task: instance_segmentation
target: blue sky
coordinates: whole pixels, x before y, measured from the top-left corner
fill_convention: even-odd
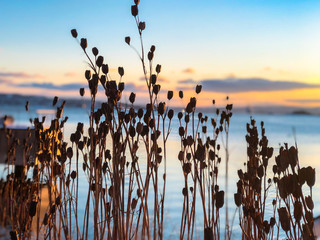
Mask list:
[[[173,87],[178,87],[178,81],[191,79],[195,82],[211,79],[237,78],[235,79],[262,78],[274,81],[289,81],[316,84],[320,82],[320,1],[260,1],[256,0],[212,1],[169,1],[141,0],[139,7],[141,20],[147,22],[144,37],[146,48],[152,44],[157,46],[155,61],[163,65],[162,77]],[[138,85],[144,85],[140,80],[142,73],[140,64],[136,55],[124,42],[124,37],[128,35],[132,37],[132,44],[138,46],[137,35],[134,20],[130,13],[131,1],[100,1],[0,1],[0,73],[11,73],[12,77],[2,77],[3,82],[14,82],[3,91],[41,93],[40,89],[21,89],[18,85],[25,82],[48,83],[59,85],[84,82],[83,73],[87,67],[85,58],[78,44],[70,35],[70,29],[77,28],[80,37],[88,37],[89,47],[96,46],[109,64],[110,67],[116,69],[119,65],[125,68],[125,81]],[[286,98],[304,97],[294,92],[286,92]],[[305,94],[315,98],[320,91],[313,89]],[[14,73],[23,73],[29,77],[14,77]]]

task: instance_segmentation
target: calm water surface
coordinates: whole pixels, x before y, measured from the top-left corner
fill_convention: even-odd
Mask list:
[[[313,198],[315,203],[314,216],[320,215],[320,120],[320,116],[294,115],[253,115],[259,127],[260,121],[264,121],[267,136],[269,140],[269,146],[274,147],[274,155],[278,154],[279,146],[288,142],[289,146],[295,144],[295,136],[298,143],[300,166],[311,166],[316,168],[316,182],[313,193]],[[178,132],[178,122],[175,114],[172,126],[172,132],[171,137],[168,143],[167,170],[167,186],[165,202],[165,227],[166,239],[176,239],[179,232],[182,208],[183,196],[181,192],[183,187],[183,177],[180,163],[177,157],[180,147]],[[231,120],[230,126],[229,143],[230,156],[229,169],[229,191],[228,195],[229,209],[229,220],[236,213],[236,209],[233,199],[233,195],[236,191],[236,183],[238,180],[237,170],[241,168],[246,160],[246,144],[245,140],[246,130],[246,123],[250,121],[250,115],[244,114],[234,114]],[[64,114],[70,117],[65,128],[65,136],[67,140],[70,135],[76,128],[76,124],[80,121],[86,123],[88,122],[88,113],[83,109],[78,109],[66,108]],[[0,109],[2,114],[6,113],[14,116],[16,120],[16,124],[24,125],[28,124],[28,118],[37,116],[31,109],[30,113],[25,113],[22,107],[16,109],[11,107],[7,109],[5,106]],[[79,187],[79,206],[85,206],[87,191],[87,180],[83,173],[80,174],[80,183],[83,187]],[[202,208],[198,200],[196,219],[196,236],[202,239],[203,233]],[[238,215],[236,214],[234,219],[232,239],[239,239],[241,232],[238,223]],[[224,157],[222,154],[222,161],[219,170],[220,180],[220,188],[225,189],[224,177],[225,165]],[[223,234],[224,218],[224,209],[220,209],[221,223],[221,231]],[[272,200],[272,190],[270,193],[270,203]],[[272,167],[272,161],[268,166]],[[214,115],[208,114],[209,118]]]

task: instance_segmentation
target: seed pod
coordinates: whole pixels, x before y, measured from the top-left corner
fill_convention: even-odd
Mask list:
[[[150,51],[153,52],[154,52],[156,48],[155,47],[153,44],[150,48]]]
[[[296,148],[292,146],[289,150],[288,154],[289,160],[289,164],[293,167],[295,167],[298,161],[297,151]]]
[[[315,169],[309,166],[309,167],[306,168],[306,178],[307,184],[309,187],[313,187],[315,183]]]
[[[153,86],[153,92],[157,95],[159,93],[160,89],[161,86],[158,84],[157,84]]]
[[[101,84],[104,86],[105,86],[106,80],[106,76],[105,75],[101,75],[100,80]]]
[[[130,137],[134,138],[133,137],[135,136],[136,132],[134,127],[132,126],[129,127],[129,131]]]
[[[132,209],[134,210],[136,207],[137,203],[137,199],[133,198],[131,204]]]
[[[58,97],[56,95],[53,100],[53,101],[52,105],[55,106],[58,100]]]
[[[154,53],[150,51],[148,53],[148,60],[151,61],[153,59],[154,55]]]
[[[131,12],[132,16],[136,17],[138,14],[138,9],[137,5],[132,5],[131,8]]]
[[[290,230],[290,219],[286,208],[284,207],[282,207],[278,209],[279,218],[281,225],[282,229],[287,232],[288,231]]]
[[[131,93],[129,97],[129,101],[133,104],[135,101],[136,94],[132,92]]]
[[[145,30],[146,25],[145,22],[139,22],[138,28],[140,28],[138,29],[142,31]]]
[[[189,115],[185,115],[185,122],[188,123],[189,123],[190,119]]]
[[[204,239],[207,240],[213,240],[214,238],[213,230],[212,227],[206,227],[204,230]]]
[[[126,38],[125,36],[125,41],[129,46],[130,44],[131,38],[128,36]]]
[[[264,174],[264,170],[263,165],[260,165],[257,170],[257,171],[259,178],[262,178]]]
[[[120,82],[118,85],[118,89],[121,93],[124,89],[124,85],[125,87],[124,82]]]
[[[161,115],[163,115],[165,110],[165,103],[164,102],[160,102],[158,108],[158,113]]]
[[[193,108],[192,104],[191,103],[190,101],[187,105],[185,110],[188,114],[192,112]]]
[[[159,74],[161,71],[161,65],[157,64],[156,68],[156,72]]]
[[[168,112],[168,118],[171,120],[172,119],[174,114],[174,110],[172,109],[171,108]]]
[[[197,85],[196,88],[196,93],[199,94],[200,93],[202,89],[202,85]]]
[[[287,187],[285,183],[288,181],[286,181],[287,177],[288,176],[283,176],[285,177],[282,177],[278,183],[279,193],[280,197],[283,199],[285,199],[287,196],[288,195],[286,187]]]
[[[209,159],[212,161],[216,160],[215,159],[215,155],[214,151],[210,150],[209,153]]]
[[[173,95],[173,91],[168,91],[167,95],[167,99],[170,100],[172,99]]]
[[[183,166],[183,172],[187,174],[189,174],[191,171],[191,163],[184,163]]]
[[[231,111],[233,107],[233,104],[227,104],[226,106],[226,110]]]
[[[185,128],[181,126],[180,128],[179,126],[179,133],[180,137],[183,137],[185,132],[184,129]]]
[[[48,223],[49,216],[48,213],[45,213],[43,220],[43,224],[45,227]]]
[[[184,187],[182,190],[182,192],[183,196],[187,196],[188,194],[188,189]]]
[[[218,191],[216,194],[216,206],[218,209],[223,207],[224,203],[224,191]]]
[[[269,223],[270,221],[270,225],[273,227],[274,226],[276,222],[274,217],[271,217]]]
[[[183,96],[183,91],[180,90],[179,92],[179,96],[182,100]]]
[[[102,56],[98,56],[97,60],[96,61],[97,66],[100,68],[102,66],[104,59]]]
[[[157,77],[154,73],[153,75],[152,73],[151,77],[150,81],[151,79],[151,84],[154,85],[155,85],[157,80]]]
[[[76,29],[72,29],[71,32],[72,37],[77,38],[78,34]]]
[[[67,156],[70,160],[73,156],[73,151],[71,147],[68,147],[67,152]],[[74,136],[75,136],[75,135],[74,134]]]
[[[277,165],[273,165],[273,168],[272,169],[274,174],[276,174],[278,172],[278,168]]]
[[[80,45],[84,51],[87,47],[87,39],[85,38],[81,38]]]
[[[183,116],[182,112],[179,112],[178,115],[178,119],[181,120]]]
[[[103,64],[102,67],[102,71],[104,74],[108,74],[109,70],[108,64]]]
[[[302,214],[302,206],[301,202],[295,201],[294,206],[294,216],[297,222],[299,222],[301,220]]]
[[[91,71],[90,70],[86,70],[85,73],[85,78],[88,80],[92,79],[91,78]]]
[[[71,178],[74,180],[75,179],[77,175],[76,171],[72,171],[71,174]]]
[[[96,56],[97,56],[99,52],[97,48],[95,47],[93,47],[92,50],[93,55]]]
[[[30,217],[34,217],[36,213],[37,202],[36,201],[32,201],[29,208],[29,215]]]
[[[124,75],[124,68],[122,67],[118,67],[118,72],[121,77]]]
[[[202,129],[202,131],[205,135],[207,132],[207,126],[203,126]]]
[[[143,109],[140,108],[138,111],[138,117],[140,120],[143,116]]]
[[[264,222],[263,220],[263,225],[266,232],[267,233],[269,233],[270,227],[269,223],[267,223],[269,222],[265,220]],[[261,219],[260,216],[262,215],[259,215],[259,219],[261,223]]]
[[[235,193],[234,196],[234,200],[237,207],[239,207],[241,204],[241,194],[239,193]]]
[[[85,92],[84,88],[80,88],[80,95],[83,96],[84,96]]]
[[[272,157],[274,149],[272,147],[268,147],[267,150],[267,157],[270,158]],[[266,166],[265,165],[265,167],[266,167]]]

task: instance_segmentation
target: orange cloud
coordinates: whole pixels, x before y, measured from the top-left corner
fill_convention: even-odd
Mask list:
[[[185,69],[181,72],[191,74],[195,72],[195,70],[193,68],[189,67]]]

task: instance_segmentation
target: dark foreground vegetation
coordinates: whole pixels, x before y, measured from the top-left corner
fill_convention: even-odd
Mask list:
[[[44,127],[44,119],[32,119],[33,128],[27,130],[26,138],[18,139],[10,128],[3,128],[7,141],[7,177],[0,182],[0,225],[10,230],[11,239],[163,239],[167,235],[164,229],[167,169],[167,143],[171,130],[171,120],[177,116],[181,125],[178,130],[181,142],[178,157],[184,177],[184,186],[182,192],[183,203],[181,210],[180,239],[191,239],[195,237],[195,214],[203,216],[203,234],[200,238],[209,239],[231,239],[231,229],[227,204],[224,212],[219,211],[225,204],[228,192],[228,169],[229,153],[228,149],[229,125],[232,118],[232,104],[227,104],[224,109],[212,108],[215,114],[213,119],[196,110],[197,101],[196,97],[192,97],[182,112],[174,113],[173,109],[167,109],[168,102],[177,94],[183,99],[183,92],[175,93],[168,90],[166,103],[158,99],[161,86],[156,82],[161,70],[161,65],[154,65],[155,46],[145,49],[142,36],[146,26],[140,19],[138,8],[140,1],[136,0],[130,10],[135,20],[141,45],[139,50],[130,45],[130,37],[126,37],[125,41],[138,55],[141,62],[149,99],[144,108],[137,109],[134,105],[136,94],[131,92],[129,99],[131,105],[127,107],[122,106],[121,102],[125,84],[121,81],[125,71],[122,67],[118,68],[119,77],[118,81],[110,79],[109,68],[96,47],[92,48],[92,56],[88,51],[86,38],[78,39],[78,32],[74,29],[70,32],[79,43],[88,61],[90,69],[85,71],[88,89],[80,88],[80,95],[83,96],[85,91],[90,91],[91,103],[88,128],[79,122],[74,132],[65,140],[63,129],[68,118],[63,116],[64,102],[57,107],[56,115],[49,127]],[[253,119],[247,125],[247,158],[244,169],[238,171],[237,193],[233,195],[239,214],[239,220],[243,239],[276,239],[282,231],[288,239],[314,239],[313,230],[313,211],[312,188],[315,182],[315,169],[311,167],[304,168],[299,165],[297,146],[283,146],[277,154],[269,147],[263,123],[259,135],[256,123]],[[79,183],[79,171],[84,171],[88,183],[85,209],[83,214],[79,213],[79,188],[84,189]],[[221,186],[217,180],[221,161],[226,161],[226,186]],[[22,146],[25,169],[19,171],[14,168],[18,150]],[[105,102],[96,104],[98,86],[102,87],[105,94]],[[267,202],[271,202],[272,215],[266,213]],[[196,212],[196,201],[201,201],[202,210]],[[201,94],[201,84],[195,87],[195,95]],[[270,166],[268,161],[275,156],[276,165]],[[226,221],[220,223],[220,214],[225,214]],[[273,176],[267,176],[268,168],[272,168]],[[56,96],[53,100],[54,107],[58,101]],[[274,194],[267,194],[272,190]]]

